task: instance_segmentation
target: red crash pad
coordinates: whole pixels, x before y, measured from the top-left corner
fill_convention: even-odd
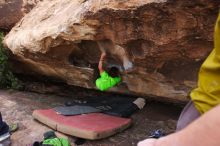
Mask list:
[[[50,109],[46,110],[35,110],[33,113],[33,117],[39,121],[50,127],[55,130],[59,131],[66,134],[87,139],[99,139],[107,137],[119,132],[127,128],[131,125],[131,119],[112,116],[101,113],[93,113],[80,115],[72,116],[65,116],[57,114],[54,110]]]

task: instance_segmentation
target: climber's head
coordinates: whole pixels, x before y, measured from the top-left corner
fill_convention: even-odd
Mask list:
[[[118,68],[116,67],[112,67],[107,70],[108,74],[112,77],[116,77],[120,76],[120,73]]]

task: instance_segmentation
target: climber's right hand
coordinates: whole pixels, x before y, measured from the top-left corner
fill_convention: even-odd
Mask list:
[[[101,55],[101,59],[103,60],[106,56],[106,53],[104,51]]]

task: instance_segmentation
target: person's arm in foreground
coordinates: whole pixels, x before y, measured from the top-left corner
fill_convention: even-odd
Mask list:
[[[103,62],[105,58],[106,54],[107,53],[102,53],[100,58],[98,67],[100,75],[103,71],[104,72],[103,66]]]
[[[203,115],[198,119],[184,129],[178,132],[162,138],[158,139],[147,139],[138,143],[138,146],[220,146],[220,115],[219,117],[220,109],[220,105],[217,106]]]

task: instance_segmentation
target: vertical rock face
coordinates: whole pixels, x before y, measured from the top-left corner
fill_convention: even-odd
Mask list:
[[[41,74],[61,80],[69,84],[89,88],[96,88],[94,83],[98,60],[101,52],[104,48],[107,53],[107,62],[105,63],[106,69],[115,66],[120,70],[123,81],[119,86],[109,91],[130,94],[156,97],[160,99],[175,101],[182,101],[186,100],[187,94],[195,85],[197,78],[197,74],[199,67],[213,47],[213,27],[217,16],[220,3],[219,1],[199,0],[192,1],[172,0],[73,0],[44,0],[43,2],[39,2],[36,7],[21,20],[11,31],[5,38],[4,42],[7,47],[15,54],[17,61],[16,67],[26,73]]]
[[[12,28],[15,24],[16,23],[27,13],[41,0],[0,0],[0,29],[4,29],[8,30]]]

